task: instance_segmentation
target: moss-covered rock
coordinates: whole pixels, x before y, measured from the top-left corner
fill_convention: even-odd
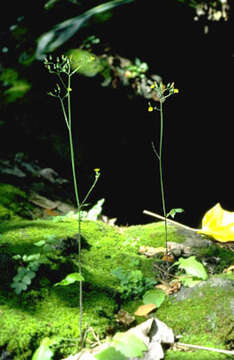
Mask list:
[[[41,256],[41,265],[34,280],[26,292],[22,292],[20,296],[16,296],[10,286],[12,279],[19,265],[16,261],[11,262],[11,270],[6,276],[0,287],[0,308],[2,312],[1,321],[3,330],[0,335],[0,345],[14,355],[14,360],[31,359],[32,351],[39,345],[41,338],[48,336],[56,338],[61,346],[58,351],[61,354],[66,354],[76,348],[76,340],[73,346],[70,345],[71,339],[76,339],[79,335],[79,291],[77,285],[60,288],[52,285],[64,278],[70,272],[77,271],[77,254],[73,252],[70,256],[64,255],[61,241],[74,237],[77,232],[77,221],[66,216],[54,218],[50,220],[19,220],[3,221],[0,225],[1,241],[0,254],[8,258],[7,262],[12,261],[12,256],[18,254],[22,256],[42,252],[41,248],[34,245],[43,239],[53,245],[52,250]],[[118,310],[119,306],[116,287],[119,281],[110,271],[120,267],[126,270],[135,268],[138,259],[137,267],[146,276],[153,277],[152,270],[152,260],[138,255],[138,251],[141,241],[135,242],[136,236],[133,232],[126,235],[117,228],[97,221],[83,221],[82,226],[82,241],[87,245],[82,248],[82,260],[83,274],[85,278],[84,287],[84,324],[91,326],[101,337],[110,325],[114,323],[114,313]],[[9,338],[12,328],[16,328],[14,337]],[[156,234],[158,228],[162,228],[161,224],[154,224]],[[158,238],[158,245],[162,240]],[[0,259],[4,268],[3,260]],[[157,236],[155,240],[157,244]]]
[[[77,221],[73,216],[56,216],[46,220],[29,220],[13,217],[0,223],[0,272],[4,273],[0,287],[0,347],[6,350],[17,360],[29,360],[43,337],[49,337],[55,340],[55,358],[59,359],[77,350],[77,338],[79,338],[79,287],[77,283],[65,287],[53,286],[71,272],[76,272],[78,268],[78,259],[76,247]],[[91,327],[102,338],[110,331],[115,331],[118,327],[115,321],[115,315],[121,307],[133,314],[141,302],[141,298],[129,298],[124,302],[119,291],[120,282],[111,270],[122,268],[125,273],[137,270],[141,271],[144,278],[154,278],[153,266],[154,258],[147,257],[139,253],[139,247],[144,246],[164,247],[164,222],[120,228],[97,221],[83,221],[81,228],[81,254],[82,270],[85,280],[83,284],[83,326]],[[196,297],[179,302],[173,297],[166,300],[157,312],[157,316],[174,330],[176,334],[183,334],[183,342],[209,346],[224,347],[226,342],[233,342],[230,321],[230,291],[219,287],[215,288],[209,286],[203,288]],[[27,290],[16,295],[10,285],[20,263],[12,258],[16,254],[22,255],[40,254],[40,266]],[[219,253],[216,247],[209,246],[203,249],[202,257],[222,256],[222,268],[231,263],[231,252],[222,248]],[[168,226],[168,241],[180,243],[186,242],[186,237],[173,226]],[[178,359],[195,359],[193,351],[187,353],[167,351],[167,360]],[[47,250],[42,246],[35,246],[35,243],[42,241],[51,246]],[[220,354],[213,359],[226,359]],[[221,317],[225,312],[225,318]]]
[[[178,295],[167,300],[160,308],[157,313],[157,316],[171,327],[176,335],[182,335],[181,342],[190,344],[223,349],[229,344],[233,344],[234,336],[233,317],[234,319],[233,296],[234,281],[228,279],[223,275],[223,281],[220,281],[220,277],[216,276],[211,277],[208,281],[205,281],[190,289],[185,289],[187,294],[183,296],[179,293]],[[226,355],[217,353],[212,353],[202,350],[191,351],[188,353],[169,351],[165,359],[171,360],[176,359],[227,359],[231,357]]]

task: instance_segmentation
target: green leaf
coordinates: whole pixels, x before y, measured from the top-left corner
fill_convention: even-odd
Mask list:
[[[20,282],[14,282],[10,285],[11,287],[11,288],[15,289],[15,292],[17,295],[21,293],[21,292],[26,290],[27,289],[27,285]]]
[[[28,270],[23,279],[22,278],[22,282],[25,278],[32,279],[36,276],[34,275],[36,275],[34,271]]]
[[[42,59],[46,53],[52,52],[72,37],[92,16],[103,12],[111,9],[120,5],[132,2],[133,0],[113,0],[108,2],[98,5],[86,11],[77,17],[71,18],[65,21],[54,26],[51,30],[44,34],[39,38],[36,53],[36,59]]]
[[[32,261],[37,260],[40,258],[40,254],[33,254],[28,256],[27,255],[26,259],[23,258],[24,261],[28,261],[28,262]]]
[[[44,338],[42,341],[41,345],[39,347],[34,353],[32,359],[33,360],[48,360],[52,359],[53,355],[54,355],[53,351],[49,348],[50,343],[51,345],[51,340],[48,338]]]
[[[177,264],[179,269],[181,269],[185,270],[186,274],[193,276],[199,279],[206,280],[208,277],[206,270],[202,264],[195,259],[195,256],[192,256],[186,259],[182,258],[179,258],[178,262],[174,263]]]
[[[46,241],[47,242],[52,242],[56,239],[56,235],[52,234],[47,234],[49,235],[45,235]]]
[[[127,360],[127,358],[113,347],[108,347],[108,348],[103,350],[99,353],[94,356],[97,360]]]
[[[164,292],[162,290],[158,289],[154,289],[146,292],[143,297],[143,303],[146,304],[153,304],[157,306],[158,308],[162,304],[166,296]]]
[[[33,244],[36,246],[40,247],[44,245],[45,245],[46,241],[44,240],[40,240],[42,241],[39,241]]]
[[[126,332],[124,333],[116,333],[116,334],[113,339],[113,344],[116,350],[120,351],[121,353],[127,357],[142,357],[145,350],[146,352],[147,348],[144,342],[133,334]]]
[[[31,282],[31,278],[26,276],[21,280],[22,284],[27,285],[27,288],[29,284],[30,286]]]
[[[53,285],[56,286],[66,286],[71,284],[77,281],[84,281],[84,280],[83,276],[78,273],[70,273],[72,274],[68,274],[64,279],[59,282]]]
[[[20,260],[21,259],[21,255],[16,255],[12,257],[14,260]]]
[[[192,287],[196,285],[201,282],[201,279],[197,279],[193,277],[183,276],[179,276],[179,280],[181,281],[184,286],[188,287]]]
[[[166,217],[172,216],[170,217],[174,218],[176,214],[177,213],[181,213],[185,211],[181,208],[173,208],[175,209],[171,209],[169,213],[168,213]]]
[[[18,266],[17,273],[17,274],[14,278],[14,279],[16,278],[18,279],[23,277],[27,272],[28,271],[27,268],[20,266],[19,268]]]
[[[4,91],[4,95],[6,95],[6,99],[8,103],[10,103],[15,101],[18,99],[23,97],[31,88],[31,84],[30,84],[25,80],[16,80],[11,86],[11,87]]]
[[[40,265],[40,262],[38,261],[34,261],[32,262],[28,265],[28,269],[34,272],[36,272],[38,269]]]

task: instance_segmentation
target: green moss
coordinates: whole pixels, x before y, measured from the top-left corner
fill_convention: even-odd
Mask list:
[[[8,220],[14,217],[14,215],[12,211],[8,209],[4,206],[0,204],[0,219],[1,221],[6,220]]]
[[[232,339],[233,337],[233,331],[231,315],[232,311],[231,306],[231,299],[233,299],[233,295],[232,291],[221,287],[213,287],[206,285],[207,286],[197,288],[192,297],[189,299],[181,301],[177,301],[174,299],[168,299],[162,305],[157,312],[157,317],[171,327],[176,335],[182,335],[180,342],[218,348],[224,348],[224,342],[232,331]],[[173,352],[169,352],[166,359],[177,359],[177,354]],[[200,356],[205,356],[206,352],[200,352],[200,354],[195,353],[198,357],[198,359],[204,359]],[[225,355],[219,355],[214,359],[226,359]],[[184,353],[184,359],[193,359],[193,357],[185,357]]]
[[[198,252],[199,258],[207,259],[208,260],[213,257],[217,259],[218,262],[215,268],[217,273],[220,273],[229,266],[233,264],[233,255],[232,251],[229,251],[229,250],[217,245],[215,243],[211,246],[206,248],[199,248]]]
[[[138,225],[129,227],[124,230],[124,234],[130,242],[134,243],[134,241],[139,245],[145,245],[155,247],[165,247],[165,227],[164,222],[159,221],[159,222],[152,223],[144,225]],[[177,233],[176,228],[168,224],[168,241],[177,242],[179,243],[184,242],[184,238]]]
[[[26,193],[22,191],[18,188],[12,185],[1,183],[0,184],[0,206],[4,207],[8,212],[8,219],[16,219],[22,217],[29,217],[30,215],[30,210],[34,207],[28,202]],[[0,207],[0,211],[1,211],[1,207]]]
[[[83,227],[82,234],[91,246],[91,250],[83,250],[82,254],[87,281],[98,286],[103,287],[112,291],[118,283],[118,279],[110,271],[120,267],[127,270],[132,269],[136,267],[143,272],[146,277],[152,277],[152,259],[148,259],[138,254],[138,250],[140,246],[139,242],[135,245],[133,237],[130,242],[128,236],[126,237],[125,233],[122,234],[114,227],[109,226],[100,222],[95,222],[87,223]],[[95,232],[95,238],[93,235]]]
[[[48,258],[41,266],[28,291],[16,296],[11,288],[7,288],[0,282],[0,347],[6,347],[13,355],[15,360],[27,360],[31,359],[33,351],[38,347],[42,338],[47,336],[56,339],[57,343],[56,352],[58,357],[64,357],[76,350],[77,342],[79,335],[79,289],[77,284],[64,287],[53,287],[54,283],[61,280],[65,275],[77,268],[78,259],[76,253],[66,254],[59,250],[47,254]],[[118,280],[110,271],[120,267],[127,271],[135,269],[141,270],[145,277],[153,277],[152,266],[153,259],[147,258],[138,253],[140,246],[144,245],[157,247],[164,246],[164,223],[160,222],[151,224],[120,229],[101,222],[83,221],[81,228],[83,243],[81,256],[84,279],[84,325],[92,327],[102,338],[109,327],[116,327],[114,315],[120,306],[133,315],[142,300],[132,300],[119,305],[116,287],[120,284]],[[223,347],[224,338],[231,339],[230,314],[230,308],[228,300],[232,295],[224,289],[206,288],[200,297],[195,297],[190,300],[178,302],[173,299],[167,299],[157,311],[157,316],[172,328],[175,333],[184,335],[181,341],[207,346]],[[58,217],[48,220],[32,220],[18,219],[0,222],[1,243],[0,252],[9,256],[16,254],[29,254],[41,251],[34,243],[43,240],[54,239],[55,243],[73,236],[77,233],[77,221],[68,217]],[[191,352],[185,353],[168,351],[167,360],[177,359],[180,354],[182,359],[193,359],[185,356],[196,354],[199,360],[200,353],[205,356],[206,352]],[[170,226],[168,240],[182,242],[184,238],[178,237],[174,228]],[[8,284],[12,282],[12,272],[9,273]],[[214,359],[226,359],[220,355]],[[145,319],[137,318],[137,323]],[[16,195],[24,195],[16,191]]]
[[[0,298],[1,320],[0,347],[6,347],[7,351],[14,354],[14,360],[31,359],[32,353],[39,345],[42,338],[46,336],[53,338],[64,345],[57,349],[57,354],[63,355],[67,355],[76,349],[76,341],[79,336],[79,311],[78,286],[71,286],[70,287],[61,289],[54,288],[48,289],[46,296],[39,298],[33,291],[29,291],[27,296],[28,302],[12,294],[8,296],[4,297],[5,301]],[[110,323],[110,319],[114,318],[113,314],[116,308],[115,302],[111,297],[99,292],[91,291],[88,293],[84,293],[84,324],[92,328],[102,337]],[[34,310],[32,310],[32,302],[34,302]]]
[[[231,357],[227,355],[219,353],[212,352],[210,351],[186,349],[188,350],[186,352],[182,351],[170,351],[170,350],[166,352],[165,360],[214,360],[220,360],[231,359]],[[210,345],[214,346],[214,343]]]

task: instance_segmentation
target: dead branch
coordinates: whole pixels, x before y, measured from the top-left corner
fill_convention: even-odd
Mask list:
[[[186,229],[194,232],[197,232],[199,229],[192,228],[190,227],[175,221],[170,219],[166,218],[168,222],[172,224]],[[165,221],[165,217],[162,216],[158,214],[151,212],[147,210],[144,210],[143,213],[148,215]]]
[[[187,344],[179,342],[178,342],[175,344],[181,346],[195,349],[211,351],[215,352],[222,353],[229,355],[234,355],[234,351],[227,350],[214,348],[207,347],[196,345]]]

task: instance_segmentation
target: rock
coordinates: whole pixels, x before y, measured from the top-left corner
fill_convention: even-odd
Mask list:
[[[185,247],[196,248],[206,248],[213,245],[213,241],[208,239],[205,237],[191,230],[182,228],[176,226],[177,232],[178,234],[183,236],[184,240],[183,244]]]
[[[164,358],[164,353],[161,344],[173,344],[175,339],[173,332],[165,323],[156,318],[152,318],[147,320],[139,325],[127,331],[126,334],[133,334],[144,342],[148,349],[143,357],[133,357],[127,359],[129,360],[160,360]],[[106,343],[97,347],[92,350],[88,350],[62,360],[96,360],[95,356],[112,345],[112,343]]]
[[[26,176],[26,174],[16,166],[12,167],[14,168],[2,168],[0,171],[3,175],[4,174],[15,176],[21,178],[25,178]]]
[[[188,299],[189,299],[195,296],[199,296],[202,297],[203,295],[203,289],[209,287],[209,286],[212,288],[217,287],[229,290],[234,290],[234,280],[223,278],[216,276],[212,276],[211,278],[206,281],[202,281],[193,287],[191,288],[187,288],[183,287],[175,296],[176,300],[178,301],[182,301]]]

